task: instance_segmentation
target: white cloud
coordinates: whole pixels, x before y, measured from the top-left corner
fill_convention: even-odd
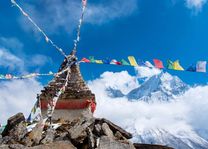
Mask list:
[[[147,77],[148,78],[158,74],[161,73],[161,70],[160,70],[156,68],[152,68],[139,66],[137,67],[135,67],[135,69],[136,73],[139,78],[143,78]]]
[[[53,63],[52,59],[49,57],[45,55],[39,54],[35,54],[31,55],[25,54],[24,49],[23,51],[24,46],[22,42],[17,39],[12,37],[13,38],[0,37],[0,66],[4,68],[8,69],[8,71],[15,71],[23,73],[29,69],[27,68],[31,68],[38,67],[38,71],[42,66],[48,65]]]
[[[19,68],[19,71],[23,71],[24,69],[24,63],[21,58],[18,57],[9,52],[7,49],[1,48],[0,49],[0,66],[5,68],[9,68],[7,69],[11,71],[18,70]]]
[[[11,116],[19,112],[23,112],[27,117],[29,115],[30,111],[34,104],[36,100],[36,94],[39,93],[42,87],[42,85],[38,82],[35,80],[15,80],[13,81],[1,81],[0,84],[0,109],[0,123],[5,124],[7,119]]]
[[[81,13],[81,2],[76,0],[67,1],[63,0],[47,0],[43,1],[41,0],[37,0],[37,1],[23,4],[23,7],[40,26],[41,27],[49,34],[55,34],[59,32],[59,30],[64,30],[71,33],[77,26]],[[120,0],[113,1],[115,0],[106,0],[108,1],[92,3],[89,0],[84,21],[91,24],[102,24],[118,18],[126,17],[130,15],[137,10],[137,0],[130,0],[126,1]],[[32,31],[36,32],[36,29],[22,16],[20,17],[20,21],[21,27],[22,27],[27,31]],[[41,6],[41,11],[40,8],[40,4]]]
[[[197,10],[201,10],[203,6],[207,1],[208,0],[185,0],[188,8],[189,8]]]
[[[111,88],[120,90],[124,93],[128,93],[131,90],[137,87],[138,87],[138,83],[136,77],[129,75],[127,71],[121,71],[123,72],[116,73],[110,72],[106,72],[101,75],[100,78],[95,80],[91,82],[91,81],[89,82],[90,86],[95,89],[105,90],[107,88],[111,87]],[[99,88],[96,87],[100,86],[99,87]],[[93,85],[90,84],[95,84]]]
[[[200,135],[208,139],[208,135],[204,134],[204,132],[208,132],[207,127],[208,119],[207,115],[208,111],[208,94],[207,92],[208,86],[192,88],[184,95],[174,101],[166,103],[162,102],[147,103],[140,101],[131,102],[124,98],[110,98],[107,94],[105,88],[106,86],[104,82],[108,82],[108,86],[113,86],[116,84],[118,89],[121,80],[121,89],[123,88],[123,84],[129,83],[129,79],[126,79],[122,72],[115,74],[117,82],[115,83],[114,78],[112,80],[113,72],[109,75],[101,75],[102,77],[88,83],[89,86],[96,95],[97,109],[95,115],[98,117],[104,117],[109,119],[126,129],[135,134],[140,134],[144,131],[150,129],[158,129],[158,128],[167,130],[173,134],[180,136],[181,131],[193,132],[193,130],[201,131]],[[130,78],[134,78],[134,76],[126,75]],[[149,72],[148,75],[144,74],[149,77]]]

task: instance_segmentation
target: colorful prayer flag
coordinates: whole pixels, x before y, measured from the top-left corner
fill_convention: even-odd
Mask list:
[[[95,60],[95,63],[99,64],[103,64],[102,60]]]
[[[110,62],[111,62],[109,58],[105,58],[107,59],[102,60],[104,64],[110,64]]]
[[[89,59],[91,63],[95,63],[95,61],[94,56],[90,56]]]
[[[164,67],[163,64],[163,62],[158,59],[153,59],[154,64],[156,68],[161,69],[165,68]]]
[[[128,56],[129,61],[132,67],[133,66],[138,66],[138,65],[134,57],[135,56]]]
[[[112,60],[111,60],[110,64],[117,65],[121,65],[121,62],[118,61],[114,59]]]
[[[198,61],[196,65],[196,71],[199,72],[206,72],[206,66],[207,62],[205,61]]]
[[[196,72],[196,65],[193,64],[187,68],[186,71],[195,72]]]
[[[90,63],[90,60],[86,58],[83,58],[81,61],[81,62]]]
[[[179,60],[176,60],[173,64],[173,69],[176,70],[183,71],[185,69],[180,65]]]
[[[150,68],[153,68],[154,66],[148,61],[146,61],[145,63],[145,67],[146,66]]]
[[[169,60],[167,60],[167,69],[173,69],[173,62]]]
[[[139,59],[138,61],[138,65],[141,66],[146,66],[144,61]]]
[[[122,59],[121,62],[122,65],[130,65],[126,60]]]

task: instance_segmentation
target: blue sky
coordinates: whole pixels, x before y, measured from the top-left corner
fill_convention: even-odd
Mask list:
[[[81,33],[81,40],[77,53],[79,58],[86,57],[93,55],[98,59],[102,59],[107,57],[118,59],[127,58],[127,56],[132,55],[138,59],[147,60],[151,62],[153,58],[161,59],[166,66],[166,59],[175,60],[179,59],[183,67],[186,68],[191,64],[199,60],[207,60],[208,50],[208,18],[207,20],[208,6],[205,0],[162,0],[158,1],[152,0],[130,0],[126,1],[120,0],[116,1],[110,0],[88,0],[88,6],[84,22]],[[33,72],[37,71],[41,72],[56,71],[64,58],[52,47],[46,43],[44,39],[31,24],[29,21],[24,18],[17,8],[11,6],[10,1],[0,1],[0,47],[4,49],[4,53],[10,54],[14,59],[4,58],[0,60],[0,69],[2,73],[7,73],[20,74],[26,72]],[[17,0],[20,4],[49,36],[58,45],[64,49],[66,53],[70,52],[73,46],[73,41],[80,13],[80,3],[76,0],[47,0],[43,1],[39,0],[23,1]],[[116,72],[126,70],[133,75],[135,72],[133,67],[87,64],[81,64],[81,70],[83,75],[86,80],[91,80],[98,77],[102,73],[106,71],[111,71]],[[208,80],[208,74],[184,72],[168,71],[172,74],[177,75],[184,81],[189,84],[207,84]],[[40,80],[45,84],[50,78],[44,78]]]

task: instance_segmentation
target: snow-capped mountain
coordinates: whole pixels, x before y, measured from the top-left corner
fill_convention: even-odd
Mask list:
[[[208,147],[208,142],[204,139],[199,136],[194,132],[190,131],[191,132],[182,132],[178,134],[177,135],[163,129],[153,129],[155,130],[150,129],[142,132],[140,134],[136,134],[136,140],[133,141],[144,143],[153,144],[160,144],[172,147],[176,149],[207,149]]]
[[[152,101],[167,101],[173,99],[177,96],[182,94],[188,89],[188,85],[187,85],[183,82],[177,77],[176,76],[172,76],[168,73],[160,73],[160,74],[153,76],[146,81],[137,88],[131,91],[127,94],[127,98],[130,100],[135,100]]]
[[[136,88],[132,90],[127,94],[125,95],[118,89],[114,89],[110,88],[106,89],[107,93],[111,98],[124,97],[128,98],[132,102],[138,102],[143,101],[149,103],[154,103],[155,101],[159,101],[163,103],[169,102],[173,102],[179,96],[183,95],[190,87],[177,77],[173,76],[168,73],[162,73],[158,74],[146,79],[145,81]],[[191,129],[187,130],[180,129],[177,133],[173,133],[170,131],[163,128],[161,123],[161,128],[150,128],[140,131],[135,130],[134,137],[134,141],[138,143],[157,144],[167,145],[176,149],[208,149],[208,142],[205,137],[203,139],[198,133],[198,132]],[[139,127],[139,123],[138,126],[131,125],[128,129],[131,130],[135,128],[135,127]]]

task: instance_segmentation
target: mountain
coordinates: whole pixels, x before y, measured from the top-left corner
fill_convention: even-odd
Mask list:
[[[176,76],[172,76],[168,73],[163,73],[163,72],[161,73],[153,76],[146,81],[137,88],[129,92],[126,96],[129,100],[141,100],[149,102],[152,101],[168,101],[175,98],[177,96],[183,94],[187,89],[188,91],[189,86],[187,85]]]
[[[153,103],[157,101],[164,102],[168,102],[173,101],[175,100],[177,96],[183,95],[190,87],[182,81],[182,80],[175,76],[173,76],[168,73],[163,73],[163,72],[159,74],[158,74],[146,79],[140,86],[130,91],[127,95],[123,95],[123,93],[117,89],[116,90],[112,89],[108,89],[108,94],[109,96],[114,98],[121,97],[121,96],[126,97],[132,102],[136,102],[143,101],[149,103]],[[199,134],[198,131],[189,130],[185,130],[181,129],[176,133],[172,133],[168,130],[165,130],[162,126],[164,124],[161,124],[161,127],[156,129],[151,128],[145,129],[141,132],[135,130],[134,135],[134,142],[139,143],[143,143],[167,145],[176,149],[208,149],[208,142],[206,137],[202,138]],[[127,129],[133,130],[137,127],[141,127],[139,126],[132,125]],[[202,134],[201,131],[200,134]]]
[[[170,132],[163,129],[152,129],[144,131],[140,134],[137,134],[135,138],[136,138],[135,142],[144,143],[157,144],[164,145],[172,147],[176,149],[207,149],[208,147],[208,142],[202,138],[198,136],[195,132],[182,132],[176,135],[171,133]]]

